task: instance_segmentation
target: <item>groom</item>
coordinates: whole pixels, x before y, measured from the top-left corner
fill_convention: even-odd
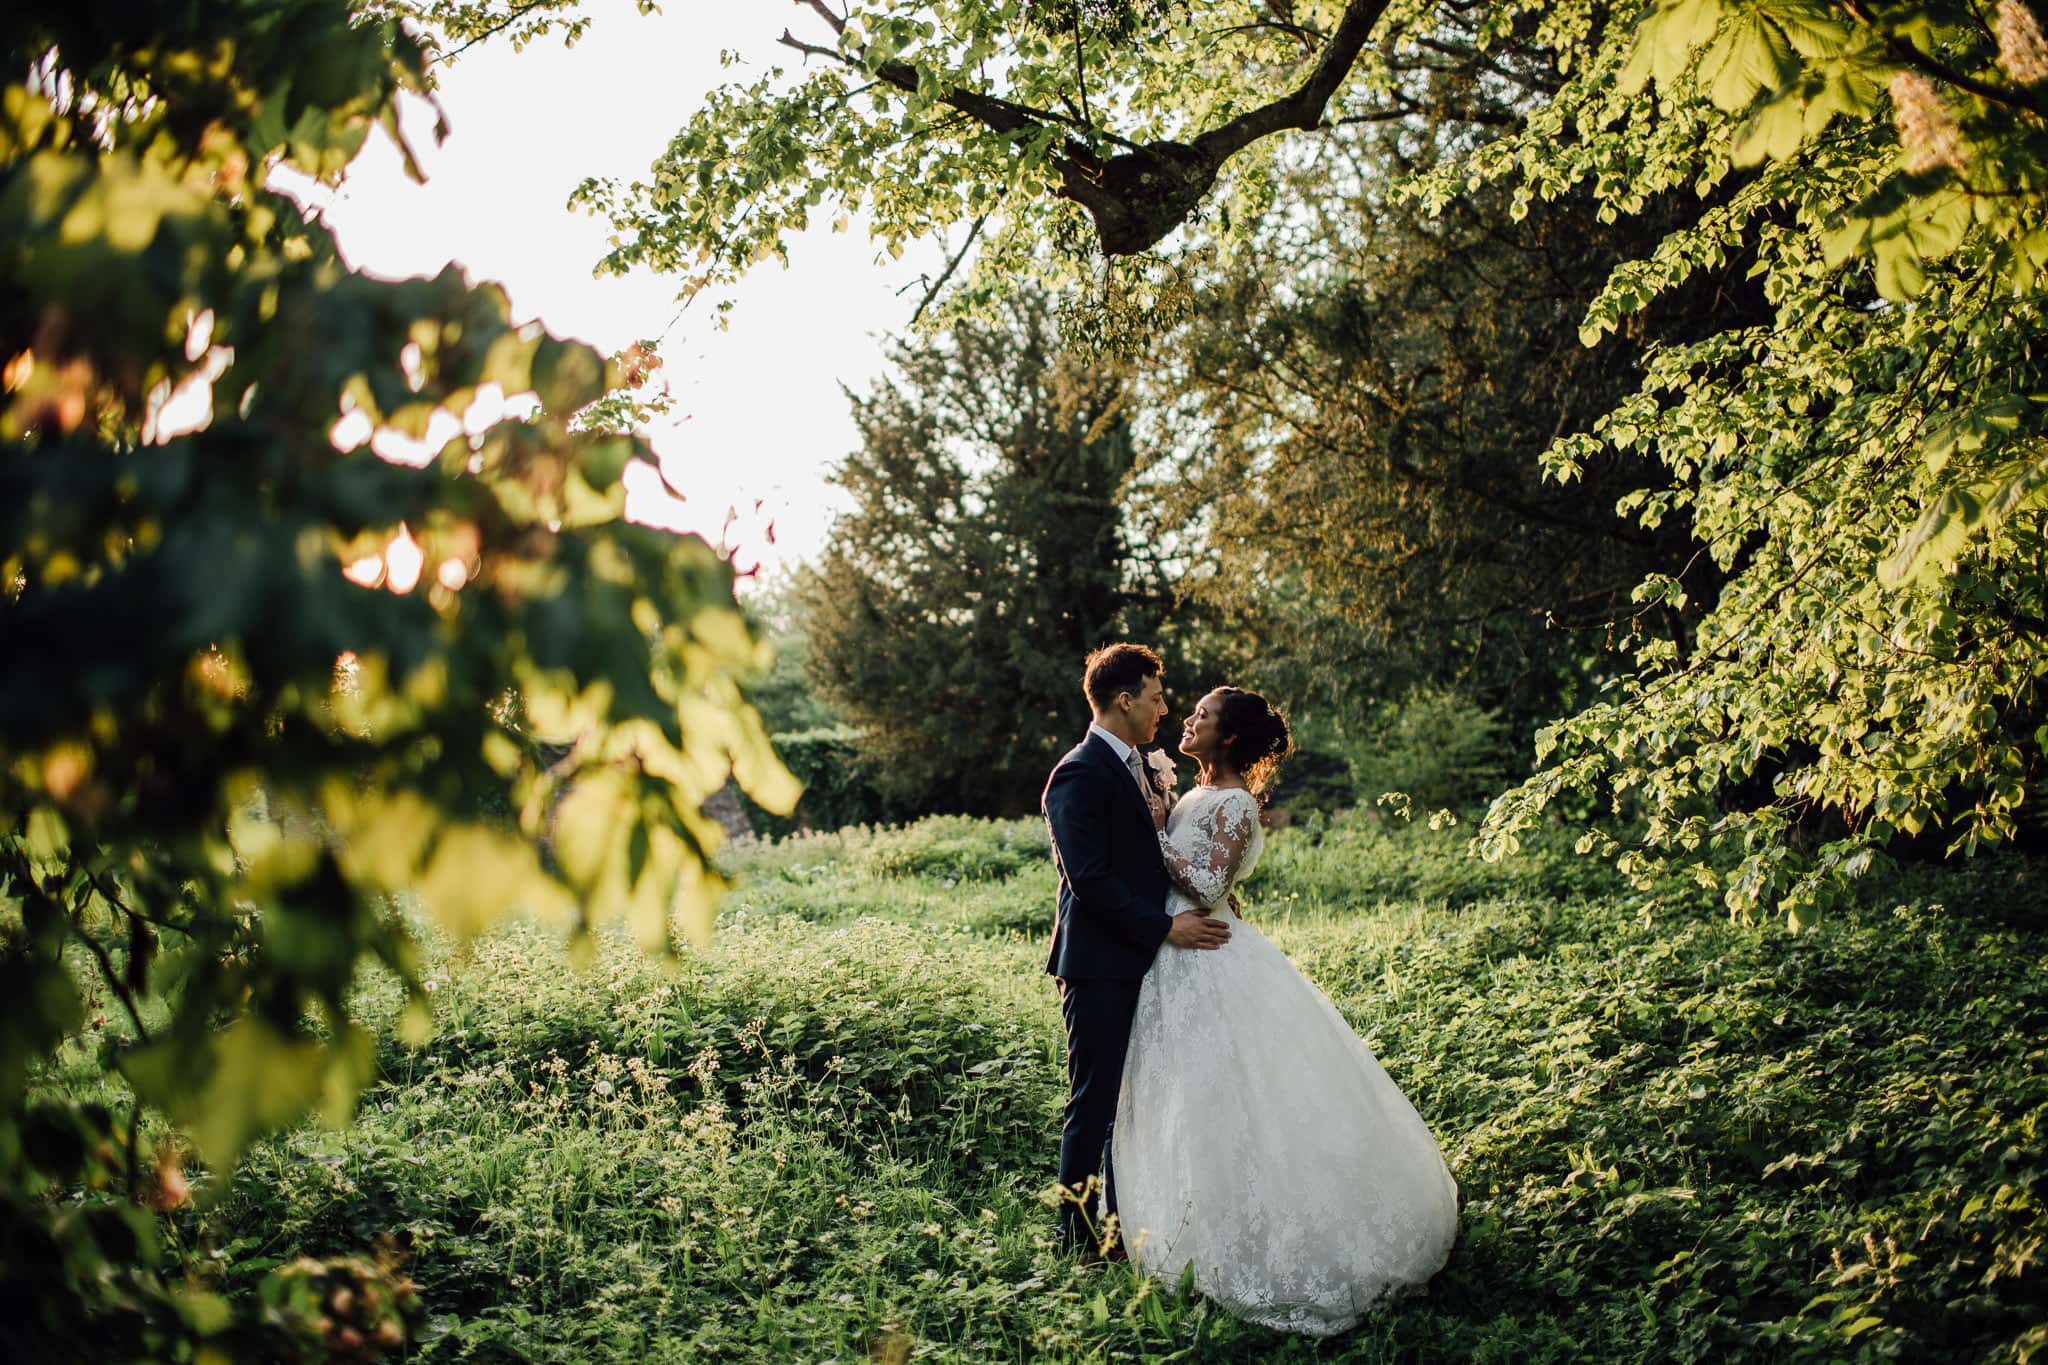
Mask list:
[[[1065,1192],[1059,1209],[1058,1246],[1062,1252],[1094,1253],[1100,1246],[1100,1230],[1092,1227],[1085,1198],[1091,1179],[1102,1174],[1106,1212],[1116,1211],[1110,1139],[1140,984],[1162,942],[1193,949],[1217,949],[1230,937],[1227,924],[1193,909],[1171,917],[1164,911],[1170,884],[1157,840],[1159,796],[1148,779],[1138,746],[1152,741],[1165,710],[1161,659],[1145,646],[1119,642],[1096,650],[1086,661],[1083,686],[1094,717],[1087,736],[1054,769],[1041,800],[1060,881],[1048,972],[1057,979],[1067,1038],[1070,1093],[1063,1116],[1058,1178]]]

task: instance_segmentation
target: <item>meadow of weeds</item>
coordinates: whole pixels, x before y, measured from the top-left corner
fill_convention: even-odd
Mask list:
[[[461,951],[436,948],[437,1030],[424,1046],[384,1045],[379,1083],[348,1130],[308,1127],[265,1143],[173,1226],[192,1272],[235,1294],[285,1258],[351,1252],[395,1236],[429,1315],[410,1357],[424,1361],[1313,1360],[2024,1360],[2048,1350],[2048,969],[2048,868],[2009,858],[1888,875],[1806,934],[1731,922],[1694,894],[1629,892],[1597,864],[1546,847],[1494,868],[1464,856],[1462,831],[1388,830],[1364,820],[1277,834],[1245,904],[1370,1042],[1439,1136],[1464,1195],[1461,1240],[1437,1281],[1341,1338],[1317,1344],[1239,1325],[1179,1286],[1054,1259],[1046,1204],[1064,1069],[1056,1006],[1041,964],[1054,887],[1039,826],[936,818],[902,829],[807,837],[742,850],[714,946],[665,965],[613,941],[575,971],[547,933],[515,928]]]

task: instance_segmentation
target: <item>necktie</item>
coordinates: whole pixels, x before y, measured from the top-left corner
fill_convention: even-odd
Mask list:
[[[1141,791],[1149,794],[1149,787],[1145,780],[1141,764],[1141,759],[1137,750],[1133,749],[1126,755],[1126,765],[1133,777],[1137,781]]]

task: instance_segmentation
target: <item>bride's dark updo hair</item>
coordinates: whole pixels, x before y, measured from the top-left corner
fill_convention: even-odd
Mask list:
[[[1295,751],[1286,718],[1259,694],[1226,686],[1214,689],[1218,699],[1218,725],[1223,737],[1221,746],[1223,757],[1243,778],[1250,791],[1263,797],[1281,762]]]

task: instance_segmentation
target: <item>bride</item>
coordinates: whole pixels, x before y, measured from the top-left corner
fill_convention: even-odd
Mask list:
[[[1241,1319],[1320,1337],[1345,1331],[1390,1290],[1425,1282],[1444,1265],[1456,1233],[1457,1188],[1425,1123],[1329,1000],[1253,925],[1235,922],[1227,945],[1206,953],[1163,946],[1141,985],[1115,1121],[1118,1219],[1129,1255],[1148,1272],[1171,1282],[1192,1266],[1194,1286]],[[1201,764],[1203,782],[1176,804],[1159,835],[1174,889],[1167,912],[1199,906],[1217,913],[1262,852],[1258,794],[1291,744],[1284,719],[1255,694],[1224,686],[1203,697],[1183,728],[1179,750]]]

